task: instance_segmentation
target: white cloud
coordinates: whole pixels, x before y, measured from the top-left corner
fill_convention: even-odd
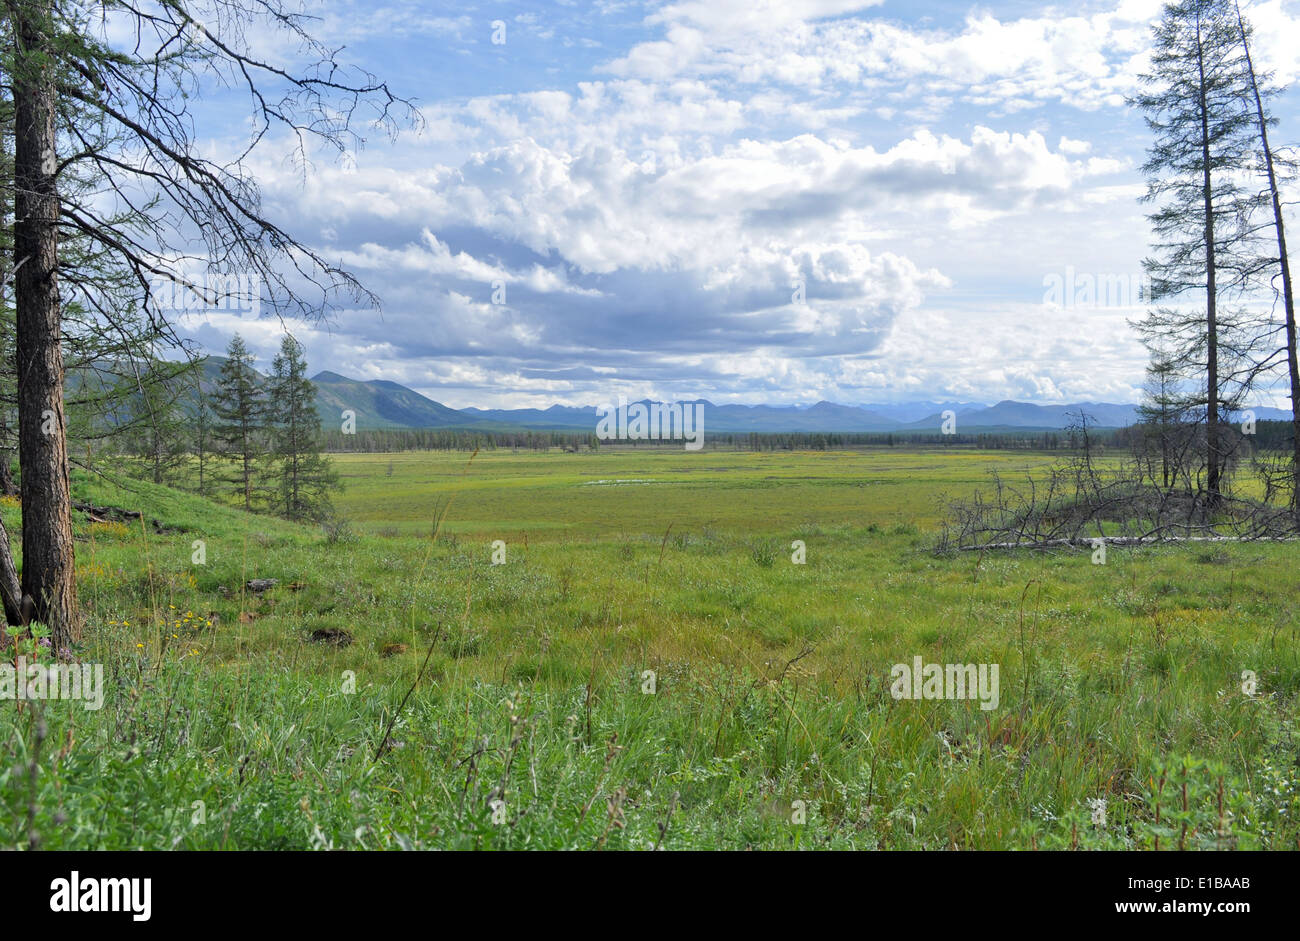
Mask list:
[[[813,89],[877,83],[900,88],[922,79],[929,92],[982,104],[999,102],[1002,113],[1013,113],[1056,100],[1087,110],[1122,104],[1124,95],[1135,90],[1137,74],[1145,67],[1151,22],[1160,15],[1163,0],[1124,0],[1107,11],[1072,15],[1051,10],[1039,15],[1006,20],[986,11],[971,13],[959,29],[908,27],[871,15],[870,3],[751,4],[738,0],[731,2],[672,4],[648,18],[647,23],[662,30],[662,37],[639,44],[604,66],[613,75],[661,81],[682,77],[721,77],[747,83],[773,82]],[[1300,52],[1280,37],[1295,34],[1297,19],[1284,10],[1281,0],[1251,5],[1250,14],[1258,24],[1261,58],[1286,80],[1300,68]]]
[[[395,378],[458,404],[589,402],[612,382],[639,383],[640,394],[702,394],[719,401],[865,401],[875,398],[1130,398],[1144,360],[1121,316],[1084,319],[1030,302],[1043,273],[1071,265],[1096,271],[1131,271],[1145,252],[1138,166],[1144,139],[1137,119],[1119,104],[1140,70],[1158,0],[1087,3],[1010,19],[979,10],[960,20],[909,26],[887,18],[892,8],[864,0],[797,3],[698,0],[654,8],[632,45],[615,29],[599,33],[605,66],[556,78],[530,74],[505,93],[496,79],[463,95],[433,96],[424,139],[365,151],[350,175],[326,158],[303,179],[270,160],[254,168],[277,218],[292,218],[385,298],[383,323],[368,312],[346,312],[313,350],[341,373]],[[1259,27],[1259,58],[1286,77],[1298,71],[1291,1],[1267,0],[1247,8]],[[453,39],[478,28],[458,18],[410,26]],[[631,9],[609,2],[588,16],[626,19]],[[508,304],[490,303],[493,281],[508,284]],[[805,283],[808,304],[791,304],[792,282]]]

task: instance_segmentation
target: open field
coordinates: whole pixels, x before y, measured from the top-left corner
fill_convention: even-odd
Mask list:
[[[718,451],[687,453],[679,449],[614,449],[578,454],[484,451],[473,457],[460,453],[339,454],[333,457],[346,489],[337,504],[344,514],[372,531],[426,534],[436,509],[451,500],[444,531],[493,539],[527,532],[530,540],[546,541],[660,537],[671,522],[676,530],[700,532],[711,528],[739,535],[763,533],[779,536],[807,524],[893,527],[901,523],[931,527],[940,519],[943,494],[962,495],[986,481],[990,468],[1010,474],[1046,465],[1048,455],[973,450],[780,452]]]
[[[1101,566],[1086,552],[936,556],[931,550],[945,495],[965,496],[995,467],[1012,474],[1045,466],[1042,454],[900,450],[776,453],[603,450],[597,453],[407,453],[335,457],[347,490],[336,502],[352,531],[339,535],[245,514],[172,490],[77,475],[76,496],[140,510],[164,525],[79,524],[81,596],[90,614],[83,659],[105,664],[106,704],[97,713],[68,702],[28,703],[0,735],[0,832],[6,845],[57,848],[561,847],[974,848],[1084,847],[1295,848],[1300,837],[1296,723],[1300,693],[1294,544],[1111,550]],[[893,699],[890,666],[924,661],[999,665],[999,702]],[[348,631],[346,647],[310,640],[314,631]],[[261,596],[241,588],[252,577],[280,579]],[[793,541],[806,544],[806,564],[792,563]],[[504,542],[505,564],[493,565],[493,541]],[[1243,691],[1243,670],[1258,678],[1253,696]]]

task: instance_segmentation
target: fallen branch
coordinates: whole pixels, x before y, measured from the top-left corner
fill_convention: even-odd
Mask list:
[[[1064,538],[1035,541],[1017,541],[956,546],[955,551],[979,551],[996,549],[1094,548],[1100,542],[1109,547],[1120,546],[1151,545],[1169,543],[1238,543],[1261,542],[1287,542],[1300,540],[1300,535],[1262,535],[1248,536],[1187,536],[1099,537]]]

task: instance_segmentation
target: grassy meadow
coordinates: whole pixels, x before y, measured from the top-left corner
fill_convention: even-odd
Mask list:
[[[1297,848],[1300,832],[1296,575],[1300,546],[1279,544],[1110,549],[1102,566],[1088,552],[937,554],[932,549],[946,498],[966,496],[995,468],[1011,476],[1045,468],[1045,454],[897,449],[815,453],[646,450],[335,455],[345,489],[335,502],[347,525],[324,530],[247,514],[179,491],[77,471],[75,497],[142,511],[150,523],[77,523],[81,601],[88,616],[80,658],[105,665],[106,702],[98,712],[70,702],[0,703],[0,838],[7,847],[245,849],[366,848],[790,849]],[[966,700],[895,700],[889,670],[920,655],[926,662],[999,664],[998,708]],[[279,580],[262,594],[244,588],[253,577]],[[806,562],[793,563],[794,541],[805,544]],[[19,509],[2,505],[12,533]]]

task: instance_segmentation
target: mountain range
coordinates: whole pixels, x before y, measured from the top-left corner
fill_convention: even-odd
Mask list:
[[[810,406],[716,405],[702,399],[691,402],[705,404],[705,426],[707,433],[856,432],[922,433],[939,431],[947,410],[955,414],[958,432],[1021,430],[1058,430],[1070,426],[1082,412],[1101,428],[1125,427],[1137,421],[1137,405],[1087,402],[1061,405],[1044,405],[1007,400],[991,405],[981,403],[920,401],[847,405],[822,401]],[[555,405],[545,409],[454,409],[395,382],[384,380],[358,380],[325,370],[311,378],[317,390],[317,408],[323,419],[352,410],[359,429],[448,428],[479,428],[485,430],[529,429],[555,431],[594,431],[598,418],[596,406],[579,407]],[[219,372],[223,357],[211,356],[204,361],[202,384],[209,391]],[[1289,412],[1268,407],[1254,409],[1260,420],[1290,419]]]

